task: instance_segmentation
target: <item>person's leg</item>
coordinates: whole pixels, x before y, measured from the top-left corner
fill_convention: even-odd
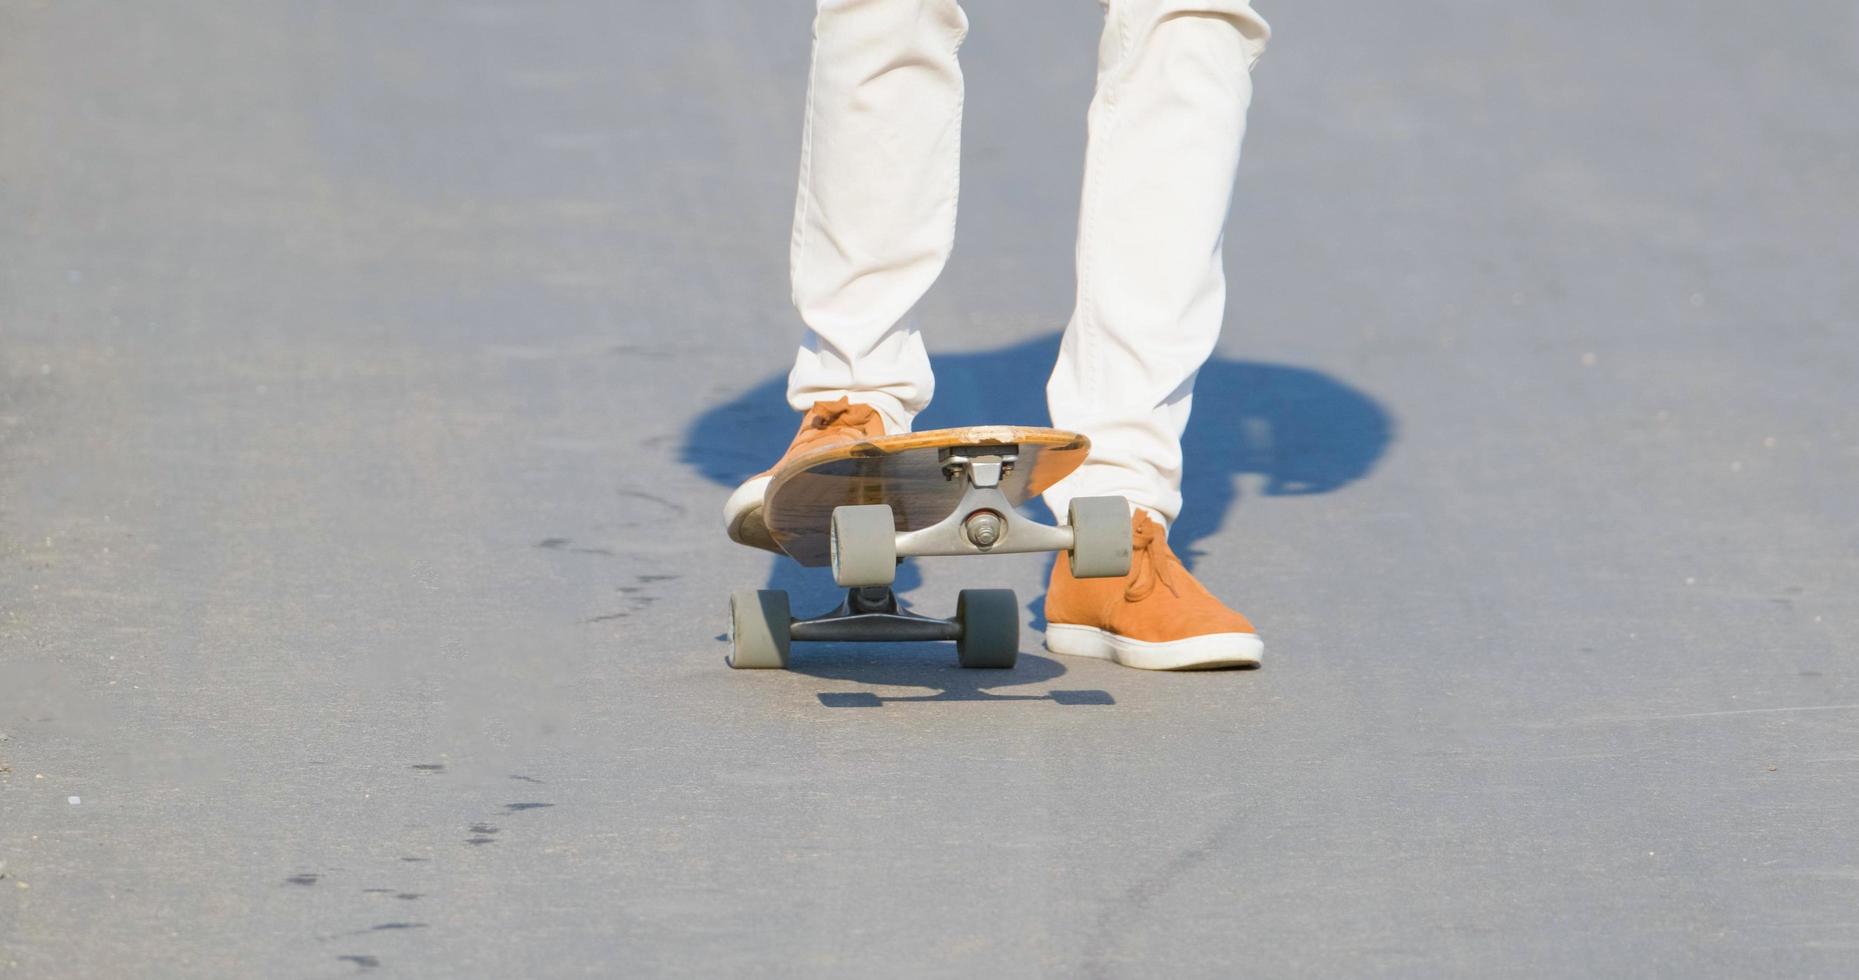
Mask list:
[[[794,303],[808,332],[788,378],[787,401],[804,415],[788,455],[841,440],[905,432],[933,394],[932,367],[910,312],[939,275],[952,247],[957,198],[963,84],[956,56],[968,25],[958,0],[818,0],[790,260]],[[779,552],[760,515],[772,469],[748,478],[731,493],[723,508],[727,534],[738,542]]]
[[[1211,354],[1221,328],[1225,292],[1220,244],[1251,93],[1249,70],[1264,48],[1269,29],[1243,0],[1107,0],[1097,88],[1089,113],[1086,167],[1077,252],[1078,298],[1047,393],[1054,425],[1087,433],[1093,443],[1087,464],[1044,496],[1062,520],[1073,496],[1120,494],[1142,509],[1132,516],[1133,562],[1126,577],[1107,579],[1075,579],[1064,560],[1056,562],[1046,604],[1048,650],[1155,670],[1259,665],[1264,647],[1249,619],[1220,602],[1190,574],[1168,546],[1165,526],[1180,510],[1181,436],[1188,420],[1194,376]]]
[[[1047,391],[1053,425],[1086,433],[1093,441],[1091,461],[1044,496],[1061,520],[1073,496],[1120,494],[1170,523],[1180,511],[1181,437],[1188,420],[1194,376],[1214,348],[1222,324],[1225,287],[1220,249],[1251,93],[1250,68],[1263,51],[1270,29],[1244,0],[1107,0],[1096,92],[1089,110],[1085,174],[1077,248],[1077,299]]]
[[[941,272],[952,246],[956,213],[963,84],[956,56],[968,24],[957,0],[818,0],[801,169],[791,248],[793,300],[809,332],[789,377],[788,400],[797,412],[844,396],[877,409],[890,432],[906,431],[913,416],[928,404],[933,391],[930,362],[910,312]]]

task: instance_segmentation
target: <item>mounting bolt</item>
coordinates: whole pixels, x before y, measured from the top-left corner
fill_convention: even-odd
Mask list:
[[[1003,517],[994,511],[982,510],[972,514],[964,521],[963,528],[965,536],[978,548],[986,550],[997,544],[1004,535],[1006,526]]]

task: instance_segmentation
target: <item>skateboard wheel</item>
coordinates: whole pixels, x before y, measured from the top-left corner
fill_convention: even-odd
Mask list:
[[[895,524],[892,510],[887,504],[839,506],[833,512],[831,521],[830,556],[834,578],[840,586],[849,588],[892,585],[897,567]]]
[[[963,633],[956,643],[960,665],[967,668],[1012,668],[1016,662],[1019,643],[1020,611],[1014,591],[1005,589],[961,590],[958,596],[956,619]]]
[[[731,617],[729,666],[738,669],[783,669],[788,667],[791,617],[787,592],[771,590],[752,591],[746,590],[732,593],[730,601]]]
[[[1068,555],[1069,569],[1075,578],[1121,577],[1128,573],[1132,557],[1132,534],[1131,511],[1126,498],[1119,496],[1076,497],[1070,503],[1068,519],[1074,533],[1074,544]]]

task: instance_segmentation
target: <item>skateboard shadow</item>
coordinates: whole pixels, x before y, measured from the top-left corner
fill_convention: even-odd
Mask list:
[[[1239,500],[1241,475],[1256,475],[1265,496],[1316,495],[1334,491],[1368,475],[1394,439],[1394,418],[1372,396],[1321,372],[1294,366],[1215,357],[1204,366],[1197,378],[1193,414],[1184,438],[1183,511],[1170,531],[1170,543],[1191,570],[1202,553],[1199,544],[1217,532]],[[934,403],[915,422],[919,430],[970,424],[1049,424],[1043,385],[1057,356],[1060,334],[1053,332],[1001,349],[952,353],[934,357],[936,392]],[[784,371],[771,375],[737,397],[703,412],[685,429],[680,459],[720,487],[731,488],[771,463],[791,440],[798,420],[785,401]],[[810,613],[836,606],[840,593],[827,572],[772,558],[765,588],[790,591],[796,613]],[[903,596],[922,583],[913,561],[900,566],[894,589]],[[1043,630],[1043,598],[1032,601],[1035,628]],[[1043,520],[1052,518],[1036,498],[1027,511]]]
[[[935,692],[921,695],[882,696],[870,691],[821,691],[816,695],[823,706],[831,708],[872,708],[893,705],[959,702],[1039,702],[1068,706],[1115,705],[1114,696],[1103,690],[1048,690],[1041,692],[994,694],[996,688],[1043,684],[1067,673],[1065,667],[1052,659],[1022,653],[1013,670],[964,669],[957,664],[953,643],[924,643],[881,647],[869,644],[812,644],[791,659],[789,671],[803,675],[882,687],[918,687]]]

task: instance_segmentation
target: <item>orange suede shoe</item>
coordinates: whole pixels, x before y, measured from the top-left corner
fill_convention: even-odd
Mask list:
[[[1046,602],[1046,648],[1054,653],[1103,659],[1142,669],[1173,670],[1260,666],[1263,643],[1246,617],[1220,603],[1188,571],[1168,546],[1164,528],[1140,508],[1133,517],[1133,558],[1129,574],[1120,579],[1075,579],[1062,555],[1055,566]]]
[[[785,453],[770,469],[750,478],[732,492],[725,505],[724,514],[728,535],[734,541],[780,553],[760,518],[764,497],[774,471],[799,452],[819,448],[837,442],[848,442],[886,434],[883,421],[877,410],[865,404],[853,403],[843,397],[834,402],[816,401],[805,415],[799,430]]]

